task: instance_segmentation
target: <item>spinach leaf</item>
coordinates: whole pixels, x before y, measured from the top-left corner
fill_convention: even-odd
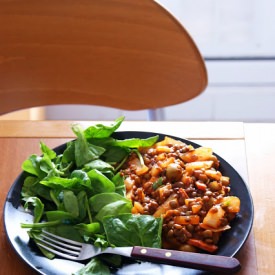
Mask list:
[[[75,141],[75,160],[77,167],[80,167],[89,162],[95,159],[98,159],[105,151],[106,150],[102,147],[91,144],[89,144],[84,134],[84,130],[80,127],[82,126],[76,124],[72,126],[72,129],[78,138]]]
[[[41,140],[40,145],[41,153],[42,151],[43,155],[47,155],[50,160],[52,160],[56,158],[56,153],[51,149],[44,143]]]
[[[34,208],[33,212],[34,216],[34,218],[33,222],[36,223],[40,221],[42,217],[44,210],[44,205],[39,198],[35,197],[29,197],[26,201],[24,205],[24,209],[29,209],[29,204],[31,204]]]
[[[124,179],[122,175],[118,172],[112,179],[112,181],[115,185],[115,192],[123,196],[124,198],[126,195],[126,188],[124,183]]]
[[[114,202],[113,202],[106,205],[99,211],[95,217],[98,221],[103,222],[104,218],[107,216],[116,216],[123,213],[131,213],[132,205],[131,201],[127,201],[119,200]]]
[[[48,155],[43,155],[43,156],[40,161],[40,169],[46,173],[46,175],[61,175],[64,173],[60,171],[59,171],[55,164],[50,158]]]
[[[54,210],[52,211],[45,211],[45,215],[46,215],[48,221],[60,221],[60,223],[70,223],[70,224],[75,220],[76,220],[74,215],[73,214],[66,211],[58,210]]]
[[[132,148],[147,147],[152,146],[159,138],[159,136],[157,134],[156,136],[150,137],[145,139],[135,138],[120,140],[115,140],[113,144],[114,146],[125,147]]]
[[[75,142],[73,141],[69,141],[66,145],[66,149],[64,151],[62,155],[62,161],[63,163],[67,163],[74,162],[75,164]]]
[[[58,235],[65,238],[80,242],[83,242],[82,236],[81,235],[77,229],[72,225],[62,224],[60,224],[55,227],[51,227],[47,228],[47,231],[53,234]]]
[[[125,117],[122,116],[122,117],[117,118],[112,125],[108,126],[107,125],[99,124],[92,126],[88,127],[84,132],[84,134],[87,139],[94,138],[106,138],[108,137],[119,128],[123,121],[124,121]]]
[[[36,184],[40,182],[39,181],[37,177],[31,176],[27,176],[24,180],[23,187],[22,185],[21,196],[24,198],[22,199],[34,196],[36,196],[37,193],[35,187]]]
[[[89,189],[91,189],[91,181],[88,175],[85,171],[79,170],[74,170],[71,174],[70,178],[74,179],[74,178],[79,180],[79,183],[83,186],[84,186]]]
[[[68,212],[75,218],[79,216],[79,213],[78,200],[74,193],[70,190],[65,190],[64,193],[64,197],[63,201],[65,209]]]
[[[129,201],[131,204],[131,201],[124,197],[116,193],[101,193],[95,195],[89,199],[89,203],[92,210],[92,211],[97,212],[98,212],[105,206],[109,204],[114,202],[121,201],[128,203]]]
[[[61,221],[59,220],[54,220],[52,221],[45,222],[31,223],[32,224],[22,223],[20,224],[22,228],[27,228],[36,230],[41,229],[42,229],[50,227],[55,227],[60,224],[61,224]]]
[[[98,257],[94,258],[86,265],[75,273],[72,275],[106,275],[111,274],[108,266],[103,263]]]
[[[88,163],[87,162],[84,166],[84,170],[87,171],[89,171],[95,169],[106,175],[108,175],[112,176],[114,172],[114,167],[105,161],[104,161],[100,159],[97,159],[92,161]]]
[[[43,142],[40,142],[40,148],[43,154],[43,156],[31,155],[28,159],[24,161],[22,165],[22,169],[27,172],[38,177],[39,179],[43,179],[45,177],[49,174],[54,175],[58,175],[63,174],[63,172],[58,170],[58,169],[55,164],[56,153],[45,145]]]
[[[93,242],[95,243],[93,244],[97,247],[104,248],[110,247],[108,246],[110,245],[106,239],[106,236],[102,234],[95,234],[95,238],[96,237]]]
[[[88,219],[90,222],[91,223],[93,219],[90,211],[88,199],[87,194],[84,190],[81,190],[77,195],[78,204],[79,214],[79,219],[80,221],[85,220],[88,214]]]
[[[124,158],[128,156],[131,151],[131,149],[130,148],[122,147],[109,146],[103,154],[102,156],[106,162],[111,163],[117,163],[121,162]]]
[[[108,242],[116,246],[132,246],[137,245],[149,247],[161,248],[161,242],[162,218],[154,218],[153,216],[147,215],[121,214],[122,215],[111,216],[103,218],[103,223],[104,227],[107,237]]]
[[[91,189],[91,186],[85,185],[83,181],[78,178],[66,178],[56,177],[54,176],[41,181],[40,182],[41,185],[44,185],[49,187],[49,188],[61,190],[62,189],[67,189],[79,191],[83,188],[86,187],[87,189]]]
[[[85,224],[85,223],[78,224],[74,226],[79,231],[81,235],[92,236],[101,231],[100,223],[96,222],[92,222],[94,223]]]
[[[97,170],[92,170],[87,173],[91,181],[91,187],[93,191],[94,194],[106,192],[113,192],[115,191],[115,187],[114,183],[99,171]]]
[[[126,190],[123,177],[119,171],[131,152],[136,150],[140,147],[147,147],[152,145],[158,140],[158,136],[143,139],[135,138],[124,140],[115,139],[111,135],[119,128],[125,117],[120,117],[110,126],[99,124],[89,127],[84,131],[80,125],[72,125],[72,131],[76,134],[76,139],[67,143],[66,148],[62,154],[58,154],[41,141],[40,148],[42,156],[32,155],[22,163],[22,168],[26,173],[21,193],[26,208],[33,208],[34,222],[30,224],[21,223],[21,227],[30,229],[27,233],[38,243],[40,231],[45,229],[54,234],[81,242],[91,243],[102,248],[114,245],[118,246],[141,245],[153,247],[160,247],[162,220],[151,216],[131,214],[132,206],[132,201],[126,198]],[[103,256],[94,259],[76,274],[109,274],[109,268],[99,259],[103,259],[112,265],[118,267],[121,261],[119,256]],[[46,257],[53,258],[53,254],[41,249]]]
[[[31,176],[27,176],[24,181],[24,182],[21,193],[21,194],[24,200],[25,199],[29,197],[36,196],[47,199],[47,200],[51,200],[50,192],[50,188],[46,187],[48,186],[41,185],[38,178],[36,177]]]
[[[40,243],[40,237],[41,231],[33,230],[29,230],[28,233],[29,237],[34,240],[35,243]],[[55,256],[55,254],[37,245],[37,246],[43,254],[46,257],[50,259],[53,259]]]
[[[22,165],[22,169],[30,174],[34,175],[41,179],[45,177],[46,175],[46,173],[40,169],[40,164],[42,157],[35,155],[31,155],[28,159],[24,161]]]

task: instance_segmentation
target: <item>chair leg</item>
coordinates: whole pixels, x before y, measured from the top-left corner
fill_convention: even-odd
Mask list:
[[[156,121],[165,120],[164,111],[164,110],[160,108],[161,109],[148,109],[148,120],[151,121]]]

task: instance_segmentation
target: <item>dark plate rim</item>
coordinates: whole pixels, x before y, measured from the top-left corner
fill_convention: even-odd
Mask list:
[[[223,238],[224,242],[220,241],[219,246],[228,246],[228,237],[233,240],[237,239],[238,241],[233,242],[233,249],[218,250],[217,254],[220,255],[234,257],[241,249],[247,240],[252,229],[254,218],[254,207],[252,197],[248,185],[234,168],[223,158],[214,152],[214,155],[218,157],[221,167],[220,171],[224,174],[223,170],[227,171],[229,169],[232,175],[228,175],[232,180],[232,177],[240,183],[243,191],[244,190],[243,196],[245,196],[245,201],[241,200],[242,206],[245,202],[245,213],[241,213],[233,222],[231,230],[228,231],[223,233]],[[33,251],[29,249],[21,251],[16,247],[15,242],[8,229],[8,226],[11,221],[8,215],[12,203],[12,211],[19,212],[18,208],[20,204],[19,200],[17,202],[12,198],[20,196],[19,188],[21,191],[22,184],[22,180],[24,177],[24,172],[22,172],[17,176],[8,193],[4,204],[3,215],[5,233],[10,244],[20,258],[34,270],[42,274],[47,274],[47,268],[43,264],[43,259],[42,262],[42,266],[37,266],[33,264],[32,257],[40,257],[37,255],[32,255]],[[201,145],[187,139],[176,137],[172,135],[153,132],[133,131],[118,131],[113,134],[113,137],[121,139],[138,137],[145,138],[150,137],[155,135],[159,135],[161,141],[166,136],[182,141],[195,147],[196,148],[201,146]],[[57,152],[62,152],[65,148],[65,143],[62,144],[52,149]],[[244,224],[245,228],[238,228],[235,233],[232,231],[242,220],[246,220]],[[60,260],[63,263],[71,262],[67,260]],[[196,271],[194,274],[206,274],[204,273],[200,273]],[[234,184],[231,184],[233,190]],[[239,234],[241,234],[241,239],[239,235]]]

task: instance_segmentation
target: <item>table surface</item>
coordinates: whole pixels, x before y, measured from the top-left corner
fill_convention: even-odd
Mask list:
[[[125,131],[148,131],[172,135],[191,140],[203,145],[212,147],[214,151],[225,159],[235,168],[248,184],[252,195],[255,212],[254,222],[252,231],[247,241],[237,256],[243,268],[237,273],[242,275],[265,274],[274,274],[275,266],[275,236],[274,231],[275,225],[274,216],[275,206],[273,197],[275,173],[274,164],[275,148],[274,144],[275,130],[275,124],[261,123],[222,122],[169,122],[125,121],[118,130]],[[31,154],[40,152],[38,144],[41,139],[50,147],[55,147],[75,137],[70,127],[74,123],[79,123],[85,127],[98,123],[108,124],[110,122],[80,121],[0,121],[0,202],[0,228],[1,274],[35,274],[35,272],[20,259],[10,245],[6,237],[3,222],[3,208],[7,193],[16,177],[21,171],[21,163]]]

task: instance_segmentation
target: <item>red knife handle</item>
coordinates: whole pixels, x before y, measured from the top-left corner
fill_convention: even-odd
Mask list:
[[[131,256],[132,257],[138,260],[153,262],[157,263],[196,269],[212,272],[227,273],[231,274],[237,272],[241,267],[239,261],[235,258],[223,256],[207,254],[187,252],[178,251],[174,250],[170,250],[135,246],[132,251]]]

